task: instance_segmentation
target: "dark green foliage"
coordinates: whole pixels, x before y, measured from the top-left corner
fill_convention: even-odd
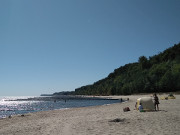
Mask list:
[[[180,90],[180,43],[172,47],[167,49],[163,52],[153,56],[148,59],[144,56],[139,57],[138,63],[131,63],[114,70],[114,72],[110,73],[107,77],[103,79],[98,81],[91,85],[84,86],[75,90],[75,94],[88,95],[126,95],[136,93],[143,93],[160,92],[164,92],[175,91]]]
[[[150,68],[150,63],[146,57],[145,56],[141,56],[140,58],[139,56],[139,63],[142,69]]]
[[[62,95],[74,95],[76,93],[73,91],[62,91],[64,92],[59,92],[53,93],[53,96]]]

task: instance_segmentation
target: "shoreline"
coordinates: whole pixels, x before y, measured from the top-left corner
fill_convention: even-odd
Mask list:
[[[76,98],[78,97],[76,96],[66,96],[66,98],[65,99],[54,97],[43,98],[39,97],[23,99],[23,98],[16,99],[10,100],[12,99],[5,100],[8,101],[9,101],[13,103],[13,101],[17,101],[24,102],[22,101],[28,102],[35,101],[44,101],[42,102],[44,105],[38,107],[40,108],[35,108],[32,106],[28,106],[28,107],[33,109],[29,110],[23,110],[27,112],[20,111],[22,110],[12,113],[7,113],[13,111],[13,109],[5,108],[6,107],[4,104],[4,108],[7,110],[0,109],[2,110],[0,111],[5,111],[4,113],[2,112],[2,115],[0,115],[0,119],[9,118],[11,118],[17,115],[19,116],[21,115],[25,116],[24,115],[31,113],[41,112],[46,111],[59,110],[75,108],[86,107],[95,106],[99,106],[104,105],[117,103],[122,102],[122,101],[116,98],[98,97],[94,97],[86,96]],[[46,101],[50,101],[50,107],[51,108],[47,107],[44,109],[42,108],[46,105]],[[67,105],[66,103],[67,101],[68,103]],[[65,101],[65,104],[64,102],[61,101]],[[41,102],[38,103],[41,104]],[[32,103],[27,103],[30,104]],[[51,107],[52,106],[54,107]]]
[[[113,134],[137,134],[141,135],[148,134],[162,135],[167,134],[180,134],[180,113],[179,115],[180,107],[179,108],[180,100],[180,95],[175,95],[176,99],[168,100],[160,100],[160,111],[146,112],[140,112],[134,109],[134,105],[137,98],[144,96],[150,96],[150,94],[146,95],[142,95],[122,96],[113,96],[113,98],[119,97],[122,98],[129,98],[130,100],[124,103],[118,103],[107,105],[96,106],[86,107],[74,108],[59,110],[54,110],[38,112],[26,114],[22,117],[23,116],[15,116],[11,118],[0,119],[0,134],[7,135],[11,134],[15,135],[32,134],[39,134],[46,135],[51,134],[56,135],[60,134],[71,135],[81,135],[88,134],[86,135],[97,134],[101,134],[106,135]],[[129,107],[131,111],[127,112],[123,112],[123,107]],[[112,121],[119,118],[120,122],[112,122]],[[163,95],[159,95],[158,94],[159,98]]]

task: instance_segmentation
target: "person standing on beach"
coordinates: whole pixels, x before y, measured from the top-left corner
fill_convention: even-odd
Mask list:
[[[159,105],[158,107],[159,102],[159,98],[158,97],[155,92],[154,97],[154,101],[155,111],[158,110],[159,112]]]

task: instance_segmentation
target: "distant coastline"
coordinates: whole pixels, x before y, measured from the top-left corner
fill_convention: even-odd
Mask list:
[[[42,94],[39,96],[53,96],[53,94]]]

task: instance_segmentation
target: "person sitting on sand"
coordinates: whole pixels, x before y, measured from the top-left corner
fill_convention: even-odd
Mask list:
[[[143,107],[141,102],[138,108],[141,113],[143,111]]]
[[[158,104],[160,104],[159,101],[159,99],[157,95],[156,94],[155,92],[154,97],[154,101],[155,111],[158,110],[159,110],[159,108]]]

